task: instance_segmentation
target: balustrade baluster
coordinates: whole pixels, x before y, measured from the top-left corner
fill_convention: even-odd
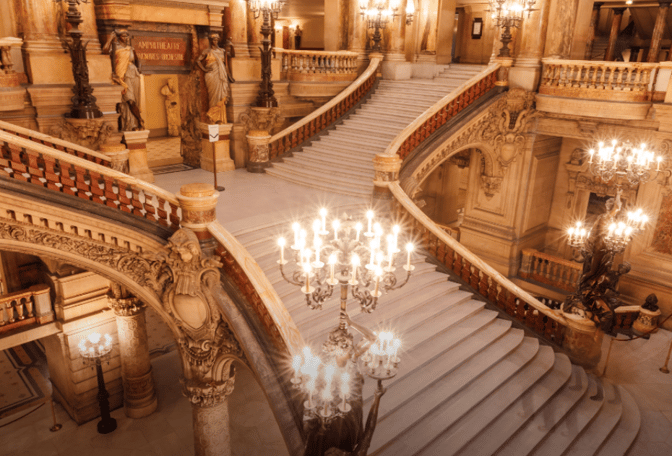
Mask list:
[[[471,263],[467,260],[464,258],[462,258],[462,269],[460,275],[463,280],[468,283],[470,283],[471,269]]]
[[[7,308],[8,302],[0,302],[0,309],[2,313],[1,312],[0,319],[0,326],[4,326],[8,323],[9,319],[8,313],[7,312]]]
[[[15,307],[16,307],[18,303],[16,299],[13,299],[7,303],[7,307],[9,308],[9,318],[8,320],[10,324],[15,322],[16,320],[15,316],[14,316],[16,311]],[[18,316],[18,311],[17,314]]]
[[[469,283],[472,288],[476,290],[478,290],[480,282],[480,277],[481,271],[479,270],[475,267],[473,267],[473,270],[470,277]]]
[[[502,304],[504,305],[504,309],[507,314],[513,317],[517,316],[516,315],[516,296],[510,291],[506,290],[503,294],[505,295],[505,300]]]

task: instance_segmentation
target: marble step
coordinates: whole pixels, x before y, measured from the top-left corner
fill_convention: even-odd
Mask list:
[[[329,136],[340,139],[342,138],[350,142],[358,141],[362,144],[378,145],[382,144],[387,145],[397,136],[398,132],[397,130],[376,128],[376,129],[371,128],[368,132],[361,129],[356,129],[339,128],[330,131]]]
[[[396,376],[386,384],[388,391],[396,393],[380,402],[379,415],[379,424],[387,423],[382,428],[387,427],[391,435],[396,435],[400,426],[404,427],[413,423],[431,409],[422,406],[425,396],[430,403],[438,404],[435,397],[448,398],[462,389],[467,381],[471,381],[521,344],[524,335],[517,331],[511,331],[511,323],[500,319],[480,319],[481,315],[489,312],[480,311],[453,322],[440,332],[430,337],[423,331],[419,329],[411,333],[416,340],[412,349],[405,351]],[[371,382],[364,385],[363,395],[365,407],[369,405],[376,387]],[[389,439],[384,430],[379,437],[374,437],[381,445]],[[411,400],[415,405],[414,410],[405,410],[404,406]],[[435,385],[435,389],[427,388]]]
[[[533,388],[528,389],[524,394],[498,414],[494,420],[489,422],[484,428],[479,428],[478,436],[472,436],[468,442],[446,448],[446,455],[475,456],[492,456],[502,444],[513,435],[536,413],[546,405],[570,381],[574,369],[567,355],[556,353],[553,367],[543,379]]]
[[[291,157],[283,158],[283,163],[295,166],[298,168],[322,173],[325,175],[330,175],[335,174],[339,176],[348,177],[355,179],[374,180],[374,171],[363,166],[359,168],[348,165],[339,166],[326,164],[318,161],[313,161],[306,157],[307,153],[296,153]]]
[[[602,388],[592,376],[588,376],[589,386],[585,394],[577,404],[551,432],[547,434],[545,439],[529,454],[536,456],[558,456],[563,454],[569,447],[577,436],[587,427],[603,406],[604,400],[604,394],[598,395],[598,391]]]
[[[584,396],[588,390],[589,384],[588,378],[584,370],[577,366],[573,366],[571,378],[551,400],[529,420],[498,449],[495,455],[500,456],[519,456],[529,454],[548,433],[552,431],[555,427]]]
[[[340,132],[351,133],[356,136],[359,135],[366,135],[366,136],[379,138],[383,140],[391,141],[397,135],[397,131],[391,131],[384,129],[374,129],[370,128],[370,126],[363,123],[355,124],[343,124],[336,127],[335,130]]]
[[[627,454],[639,431],[641,422],[641,417],[638,405],[630,394],[624,387],[617,385],[616,387],[619,393],[623,410],[620,420],[607,441],[603,443],[601,447],[595,454],[595,456],[623,456]]]
[[[315,144],[302,150],[305,153],[317,160],[321,160],[327,162],[334,162],[346,164],[360,168],[365,167],[370,167],[373,171],[373,159],[377,153],[377,152],[358,153],[351,149],[348,151],[344,151],[340,149],[333,148],[328,144],[313,143]]]
[[[316,182],[306,178],[299,174],[290,172],[276,168],[274,164],[274,166],[266,170],[267,174],[298,184],[317,189],[344,195],[366,198],[371,196],[373,185],[368,188],[360,186],[355,186],[345,185],[342,187],[335,187],[333,182]]]
[[[428,108],[425,105],[413,104],[404,104],[396,103],[392,100],[378,99],[373,99],[360,107],[355,113],[373,112],[383,114],[391,114],[398,115],[403,118],[410,116],[414,119]],[[351,117],[350,119],[357,118],[355,117]]]
[[[329,135],[321,137],[320,142],[325,145],[331,145],[331,144],[350,147],[351,150],[358,151],[364,151],[370,153],[378,153],[384,151],[389,141],[383,141],[370,138],[368,141],[364,141],[360,138],[344,134],[332,134],[331,131]]]
[[[374,128],[381,128],[381,125],[385,127],[395,128],[399,131],[403,130],[406,126],[413,122],[406,122],[405,120],[397,118],[394,114],[396,108],[392,107],[386,107],[384,108],[378,108],[370,110],[357,112],[356,116],[357,120],[365,120],[371,123]],[[418,116],[424,112],[424,109],[418,112]]]
[[[323,152],[320,150],[316,150],[313,148],[306,148],[301,152],[303,159],[321,163],[324,166],[347,167],[362,171],[367,170],[368,175],[373,179],[374,174],[372,169],[371,164],[373,158],[369,156],[362,157],[339,154]]]
[[[604,397],[604,403],[598,414],[584,430],[580,436],[574,440],[569,448],[562,454],[568,456],[582,456],[588,454],[595,454],[601,445],[609,436],[613,432],[621,417],[623,410],[622,403],[619,390],[610,382],[602,377],[601,381]]]
[[[319,140],[304,148],[304,150],[310,149],[328,153],[332,155],[353,156],[353,158],[359,158],[363,160],[372,160],[375,154],[379,153],[379,146],[372,147],[361,145],[354,146],[350,143],[342,143],[333,137],[322,136]]]
[[[420,454],[422,448],[435,439],[448,428],[517,373],[523,369],[522,377],[537,364],[531,361],[540,356],[539,345],[537,339],[523,338],[524,339],[503,357],[492,359],[493,363],[489,369],[477,377],[462,380],[460,394],[454,395],[446,400],[447,394],[443,391],[454,377],[450,375],[450,380],[435,383],[433,388],[423,391],[422,397],[413,399],[408,405],[397,412],[397,422],[403,416],[411,426],[402,430],[398,430],[392,434],[380,432],[380,437],[386,437],[387,444],[378,450],[374,450],[374,455],[397,456],[407,456]],[[371,447],[378,444],[375,435]],[[418,416],[417,410],[422,410],[422,416]],[[514,333],[519,330],[509,330]]]
[[[501,385],[489,396],[475,407],[470,410],[422,450],[419,454],[426,455],[441,454],[447,456],[452,456],[463,446],[473,440],[482,440],[480,433],[489,428],[491,422],[503,411],[507,411],[520,398],[525,396],[527,392],[542,390],[545,386],[543,379],[552,373],[556,358],[552,348],[548,346],[541,346],[538,351],[537,357],[524,368],[519,371],[505,383]],[[571,367],[567,365],[566,374],[568,375]],[[561,376],[565,381],[568,376]]]

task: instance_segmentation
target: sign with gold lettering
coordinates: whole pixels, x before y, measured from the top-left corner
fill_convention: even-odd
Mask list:
[[[186,36],[177,36],[173,35],[169,36],[146,35],[135,32],[133,38],[132,43],[144,73],[170,73],[189,71],[188,67],[191,59],[190,46],[190,37]]]

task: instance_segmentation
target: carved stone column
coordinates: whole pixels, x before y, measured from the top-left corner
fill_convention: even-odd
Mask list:
[[[131,418],[141,418],[149,415],[157,409],[157,398],[155,393],[154,382],[150,360],[145,315],[145,306],[140,300],[134,297],[124,298],[109,297],[109,305],[116,317],[121,362],[122,378],[124,390],[124,407],[126,415]]]
[[[664,32],[665,22],[670,7],[671,1],[659,1],[659,7],[654,27],[652,34],[650,50],[649,51],[647,61],[652,63],[658,61],[658,55],[660,51],[662,37]]]
[[[263,17],[262,13],[258,18],[255,19],[254,15],[248,8],[247,13],[247,43],[249,51],[249,55],[258,59],[261,55],[260,47],[261,45],[261,36],[260,32],[263,21]]]
[[[123,133],[124,137],[124,141],[129,151],[129,174],[134,177],[153,183],[154,179],[153,173],[149,167],[147,160],[147,148],[146,148],[149,130],[143,130],[139,131],[126,131]]]
[[[235,380],[235,369],[230,365],[228,379],[220,382],[200,383],[193,381],[185,381],[184,394],[192,404],[192,411],[194,435],[195,456],[231,456],[228,397],[233,391]],[[228,362],[231,364],[233,360]]]
[[[398,4],[398,11],[401,15],[388,23],[388,25],[384,31],[384,38],[385,60],[390,61],[400,61],[405,62],[405,34],[406,30],[405,15],[402,13],[406,10],[407,0],[401,0]]]
[[[568,59],[570,55],[576,17],[579,0],[564,0],[552,2],[551,7],[550,16],[554,19],[549,23],[549,27],[546,39],[546,46],[545,55],[551,58],[564,59]]]
[[[359,0],[349,0],[348,23],[348,50],[359,54],[358,60],[361,64],[359,66],[361,70],[367,58],[366,52],[367,44],[367,31],[365,22],[360,13]]]
[[[550,0],[539,0],[535,5],[535,10],[523,20],[522,29],[520,35],[520,49],[514,65],[510,72],[510,79],[511,87],[520,87],[528,91],[535,91],[540,78],[541,70],[541,60],[543,53],[549,20]]]
[[[616,41],[620,30],[623,14],[626,8],[613,8],[613,15],[608,45],[605,54],[605,61],[613,61]]]
[[[584,58],[586,60],[591,60],[592,56],[593,47],[600,16],[600,9],[604,2],[594,2],[591,14],[591,18],[589,28],[589,33],[588,38],[586,44],[586,48]]]
[[[225,16],[225,20],[235,52],[235,58],[249,58],[249,50],[247,40],[247,22],[248,8],[246,0],[229,0],[229,12]]]

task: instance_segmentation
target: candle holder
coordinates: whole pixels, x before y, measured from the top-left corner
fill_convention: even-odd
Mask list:
[[[101,414],[101,419],[96,426],[100,434],[107,434],[113,432],[117,426],[116,420],[110,416],[109,395],[106,389],[102,366],[102,362],[108,359],[112,348],[112,337],[108,334],[101,335],[100,333],[94,332],[79,341],[78,347],[85,362],[95,365],[98,385],[98,392],[97,397]]]
[[[286,240],[279,238],[280,258],[278,262],[282,276],[288,282],[300,288],[310,309],[321,309],[325,301],[333,295],[336,286],[340,285],[339,325],[328,334],[328,340],[323,344],[321,356],[314,355],[309,347],[304,348],[302,353],[294,356],[292,364],[294,372],[292,383],[303,395],[304,422],[319,422],[318,429],[325,430],[336,419],[346,417],[355,410],[361,415],[361,392],[365,375],[379,382],[367,423],[363,441],[369,442],[376,425],[378,403],[384,391],[381,381],[393,378],[398,372],[402,342],[390,332],[375,333],[352,321],[347,312],[348,295],[355,299],[364,313],[373,313],[383,293],[405,286],[415,268],[411,263],[414,246],[407,242],[404,256],[399,249],[401,229],[398,225],[393,226],[386,236],[382,223],[376,222],[373,211],[366,211],[364,223],[347,216],[342,220],[333,220],[329,224],[327,210],[323,208],[311,225],[312,243],[308,242],[309,232],[298,223],[292,224],[293,242],[287,260],[285,252]],[[353,328],[363,336],[357,345],[348,328]],[[339,439],[348,440],[345,436],[338,435]]]

